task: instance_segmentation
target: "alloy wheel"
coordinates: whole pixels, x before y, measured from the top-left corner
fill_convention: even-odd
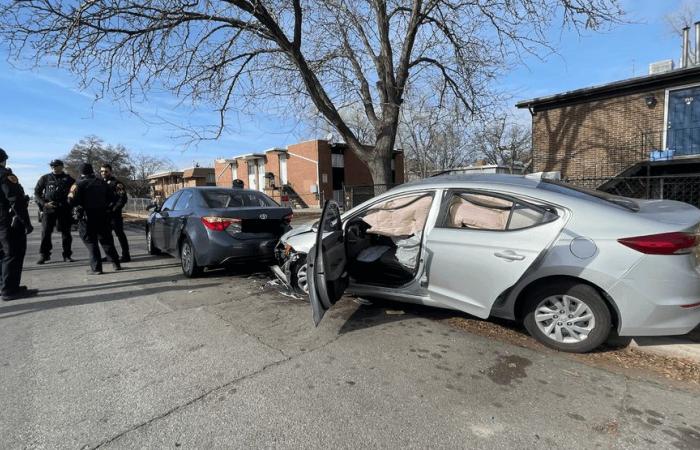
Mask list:
[[[191,273],[192,271],[193,261],[192,250],[188,242],[184,242],[182,246],[181,256],[183,268],[186,273]]]
[[[538,328],[546,337],[560,343],[578,343],[586,340],[595,327],[595,316],[589,306],[578,298],[568,295],[555,295],[546,298],[539,303],[535,310],[534,318]]]
[[[307,265],[304,261],[304,264],[300,265],[297,270],[296,276],[297,280],[297,285],[301,291],[307,294],[309,293],[308,278],[307,269]]]

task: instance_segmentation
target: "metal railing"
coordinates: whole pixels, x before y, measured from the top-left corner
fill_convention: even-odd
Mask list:
[[[380,195],[386,192],[390,189],[396,186],[396,184],[378,184],[376,185],[350,186],[344,186],[344,209],[348,210],[378,195]]]
[[[146,210],[148,206],[154,203],[154,200],[149,198],[129,198],[126,205],[124,209],[125,212],[137,214],[146,214],[150,211]]]

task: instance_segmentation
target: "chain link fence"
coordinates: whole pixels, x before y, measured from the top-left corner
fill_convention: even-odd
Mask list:
[[[135,214],[148,214],[149,212],[147,209],[148,206],[154,203],[154,200],[149,198],[129,198],[126,205],[124,209],[125,212]]]
[[[700,208],[700,174],[696,175],[674,175],[627,177],[606,177],[570,178],[563,180],[574,185],[590,189],[594,189],[622,196],[644,199],[664,199],[682,201]]]
[[[386,192],[390,189],[396,186],[396,184],[379,184],[377,185],[349,186],[344,186],[344,194],[345,198],[344,207],[346,211],[374,197],[382,194]]]

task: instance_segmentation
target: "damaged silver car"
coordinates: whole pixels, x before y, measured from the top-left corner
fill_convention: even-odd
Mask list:
[[[522,321],[530,334],[549,347],[572,352],[588,352],[603,343],[614,328],[622,336],[686,334],[700,324],[700,274],[696,257],[696,235],[700,210],[687,204],[663,200],[635,200],[572,187],[556,181],[508,175],[452,175],[402,185],[341,215],[337,203],[327,202],[319,223],[285,233],[276,249],[279,263],[274,269],[279,278],[297,290],[308,293],[316,325],[345,292],[364,297],[382,298],[458,310],[486,319],[492,316]]]

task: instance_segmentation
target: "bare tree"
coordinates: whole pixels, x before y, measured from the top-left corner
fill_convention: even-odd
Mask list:
[[[700,15],[700,3],[696,0],[689,1],[685,0],[680,5],[678,9],[666,15],[664,19],[670,31],[675,35],[682,35],[682,30],[686,27],[691,27],[695,21],[700,20],[699,13]]]
[[[399,126],[398,137],[399,144],[404,151],[406,170],[410,173],[422,178],[439,171],[462,166],[474,158],[468,137],[469,124],[463,121],[458,107],[440,107],[431,103],[429,95],[423,95],[404,106]]]
[[[508,167],[513,172],[517,170],[529,171],[532,165],[532,138],[530,127],[519,123],[507,116],[502,116],[484,122],[474,133],[472,139],[473,149],[479,153],[486,163],[496,165]]]
[[[116,177],[124,179],[130,179],[133,172],[133,167],[130,160],[129,152],[123,145],[106,145],[104,140],[94,135],[89,135],[79,141],[64,158],[67,171],[75,176],[79,174],[79,168],[81,164],[88,163],[92,165],[94,170],[99,170],[99,166],[104,163],[110,164]]]
[[[0,8],[0,34],[14,57],[66,66],[82,79],[83,86],[96,86],[99,92],[130,100],[156,88],[167,88],[183,98],[216,105],[221,118],[215,136],[224,131],[227,113],[251,106],[267,109],[291,105],[314,108],[332,124],[346,143],[367,163],[376,183],[387,183],[391,177],[390,161],[396,138],[405,89],[410,85],[438,86],[436,98],[457,100],[465,113],[480,110],[482,93],[505,62],[521,52],[535,53],[551,50],[547,38],[554,22],[573,29],[597,29],[620,18],[622,13],[617,0],[313,0],[216,0],[201,2],[187,0],[6,0]],[[373,129],[374,148],[365,147],[338,111],[351,104],[360,105]]]
[[[133,168],[131,179],[127,183],[130,194],[135,197],[147,197],[150,193],[148,177],[160,171],[174,169],[174,165],[171,160],[145,153],[131,153],[129,157],[130,162]]]

